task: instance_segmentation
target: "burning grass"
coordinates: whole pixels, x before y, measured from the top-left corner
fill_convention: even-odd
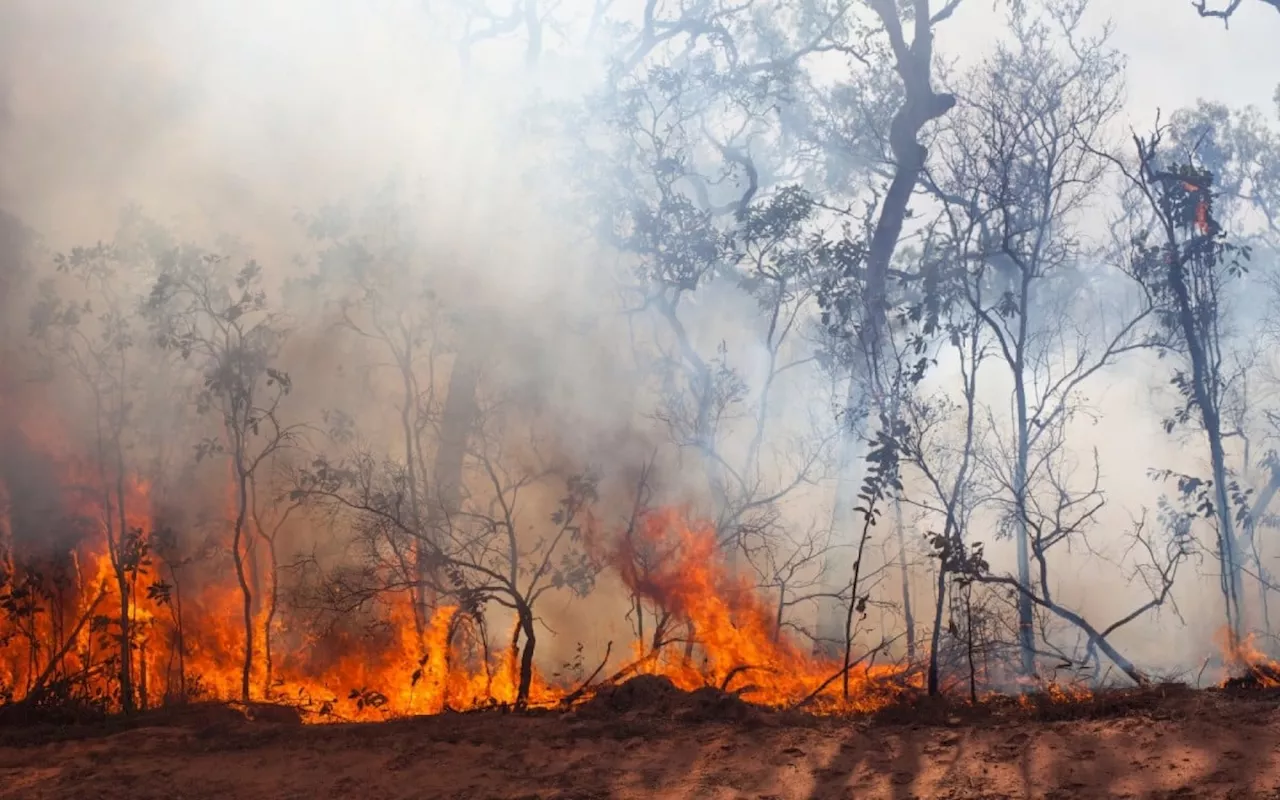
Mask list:
[[[155,522],[148,483],[130,478],[112,484],[106,471],[74,458],[58,442],[42,442],[64,474],[58,502],[65,510],[66,548],[24,553],[17,544],[7,485],[0,479],[0,721],[73,721],[109,715],[124,708],[126,690],[138,709],[235,700],[243,717],[285,715],[302,722],[350,722],[497,709],[572,709],[586,717],[650,712],[692,719],[746,720],[781,710],[821,716],[865,715],[920,720],[936,715],[1030,713],[1049,717],[1087,715],[1100,706],[1131,703],[1146,695],[1094,694],[1078,687],[1044,686],[1010,699],[993,695],[972,706],[923,697],[921,674],[903,665],[875,663],[876,650],[850,663],[815,657],[779,629],[775,611],[750,581],[725,565],[714,527],[674,507],[649,510],[624,532],[609,536],[591,527],[587,543],[596,567],[614,572],[636,600],[661,611],[656,628],[632,645],[628,659],[606,671],[608,656],[586,680],[550,679],[521,658],[519,625],[503,646],[491,648],[482,607],[442,602],[422,621],[407,593],[379,596],[379,636],[359,636],[340,628],[321,631],[294,629],[281,609],[261,603],[251,607],[251,625],[260,649],[248,654],[249,697],[244,697],[244,593],[233,579],[216,579],[214,570],[191,575],[166,531]],[[1228,653],[1234,675],[1223,684],[1231,689],[1280,687],[1280,668],[1247,641]],[[253,596],[274,595],[277,575],[256,565]],[[213,547],[230,547],[228,527],[214,537]]]
[[[1229,631],[1224,630],[1219,633],[1219,642],[1225,663],[1230,674],[1222,683],[1223,688],[1231,690],[1260,690],[1280,688],[1280,664],[1267,656],[1257,647],[1255,638],[1251,635],[1239,641],[1234,641]]]
[[[597,704],[655,681],[724,709],[802,707],[817,713],[869,712],[888,705],[919,682],[902,668],[815,658],[778,630],[770,608],[749,581],[724,566],[712,525],[690,520],[678,509],[666,508],[646,512],[625,536],[592,536],[593,556],[601,569],[613,569],[636,598],[663,610],[662,624],[605,683],[613,687],[603,694],[589,685],[550,680],[533,668],[526,701],[521,702],[522,669],[517,630],[511,646],[489,649],[481,609],[439,604],[419,632],[409,594],[380,596],[382,634],[372,638],[336,632],[310,634],[287,630],[277,610],[259,603],[250,616],[259,651],[249,654],[249,701],[295,706],[306,721],[363,721],[491,708],[550,708]],[[186,702],[244,700],[244,594],[233,580],[193,579],[153,518],[149,485],[132,479],[112,486],[106,472],[64,456],[66,477],[59,501],[76,531],[67,549],[47,552],[44,565],[15,548],[8,502],[0,506],[0,588],[0,705],[29,716],[56,705],[79,717],[115,712],[125,706],[125,692],[140,709]],[[253,574],[255,597],[274,593],[270,575],[258,565]]]

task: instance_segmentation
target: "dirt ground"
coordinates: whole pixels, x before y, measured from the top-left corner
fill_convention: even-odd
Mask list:
[[[131,723],[68,728],[0,727],[0,800],[59,798],[280,800],[440,798],[868,798],[1280,798],[1280,694],[1271,691],[1205,692],[1166,688],[1138,693],[1120,693],[1090,702],[1027,708],[1011,702],[978,710],[930,706],[901,707],[871,719],[825,719],[759,712],[723,698],[639,708],[625,702],[599,703],[575,713],[470,713],[360,725],[302,725],[246,720],[241,713],[215,707],[156,713]]]

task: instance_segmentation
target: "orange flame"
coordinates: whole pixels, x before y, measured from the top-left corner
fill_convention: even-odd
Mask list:
[[[1206,196],[1202,193],[1201,187],[1189,182],[1183,181],[1183,188],[1188,192],[1194,194],[1199,194],[1197,202],[1196,213],[1196,226],[1202,235],[1207,235],[1210,230],[1208,216],[1208,201]]]
[[[88,532],[47,567],[16,557],[5,486],[0,476],[0,702],[75,687],[84,700],[108,710],[121,708],[121,619],[131,627],[129,676],[137,706],[144,708],[192,699],[230,700],[239,697],[244,644],[243,595],[230,570],[209,571],[176,582],[178,573],[153,546],[121,580],[119,566],[129,544],[155,544],[150,485],[130,476],[123,482],[124,532],[114,479],[47,437],[51,427],[38,426],[40,436],[28,437],[61,466],[66,509],[89,526]],[[768,600],[725,564],[711,523],[690,522],[678,508],[645,513],[636,530],[606,545],[594,540],[598,553],[634,594],[693,631],[693,642],[635,643],[635,658],[622,673],[662,674],[685,690],[714,685],[766,706],[806,705],[817,712],[866,711],[891,703],[909,684],[901,667],[859,664],[845,670],[842,663],[811,657],[780,630]],[[261,601],[253,611],[256,647],[251,686],[252,699],[289,703],[312,712],[310,720],[373,719],[515,703],[519,685],[519,655],[511,641],[491,654],[473,617],[454,606],[437,607],[420,635],[408,593],[380,597],[379,632],[365,636],[345,629],[320,633],[291,630],[278,613],[270,627]],[[528,700],[535,706],[562,702],[576,686],[555,684],[534,673]],[[232,536],[229,522],[217,544],[229,554]],[[269,634],[272,644],[270,680],[263,645]],[[258,573],[259,596],[272,578]],[[257,541],[257,530],[248,530],[245,541]]]
[[[1223,685],[1239,683],[1257,688],[1280,688],[1280,664],[1258,649],[1255,636],[1251,633],[1241,640],[1233,636],[1229,628],[1224,628],[1218,631],[1216,637],[1228,674],[1222,681]]]
[[[843,664],[809,657],[779,631],[774,614],[747,579],[733,574],[725,565],[714,527],[708,522],[689,522],[679,510],[666,508],[642,516],[634,536],[623,538],[609,558],[630,590],[690,623],[701,658],[687,658],[677,647],[651,652],[637,671],[663,674],[686,691],[709,685],[740,692],[744,698],[762,705],[782,707],[809,700],[814,710],[843,711],[867,711],[889,704],[901,690],[902,671],[899,667],[855,665],[848,670],[850,691],[844,696]]]

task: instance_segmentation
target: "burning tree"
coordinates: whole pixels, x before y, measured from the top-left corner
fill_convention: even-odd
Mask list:
[[[793,386],[817,378],[805,337],[816,297],[812,273],[829,248],[821,232],[821,204],[801,183],[802,166],[789,157],[794,134],[772,116],[771,108],[801,86],[800,75],[817,54],[850,48],[859,22],[844,18],[845,4],[822,4],[793,31],[730,4],[685,9],[668,19],[655,7],[647,9],[636,33],[618,44],[618,61],[606,87],[593,98],[588,113],[604,124],[588,129],[608,134],[607,146],[586,148],[593,172],[602,169],[609,178],[586,187],[596,206],[588,212],[604,236],[626,256],[627,310],[638,333],[634,350],[643,375],[656,381],[657,416],[672,444],[670,473],[690,454],[709,499],[707,513],[717,519],[721,542],[731,559],[748,556],[742,566],[764,569],[763,581],[776,582],[775,548],[788,546],[779,524],[779,508],[825,477],[833,436],[818,411],[805,431],[788,425],[781,411],[807,401]],[[706,308],[724,308],[735,326],[750,330],[764,340],[763,365],[750,364],[756,350],[731,347],[706,325]],[[787,570],[809,572],[828,550],[825,532],[816,531],[813,541],[792,550],[792,556],[807,552],[803,566],[789,557]],[[783,466],[774,457],[780,447],[796,444],[798,452]],[[695,33],[707,25],[723,30],[723,35],[707,38]],[[655,608],[655,623],[662,625],[667,612]],[[819,597],[822,592],[805,590],[805,602]],[[810,578],[788,579],[792,589]]]
[[[430,280],[409,267],[427,257],[410,224],[412,210],[397,204],[397,187],[388,186],[358,214],[345,205],[333,205],[303,219],[309,237],[320,246],[308,287],[325,300],[343,328],[388,356],[399,385],[394,405],[399,420],[408,516],[412,530],[434,531],[442,528],[442,515],[456,511],[457,502],[448,488],[457,486],[476,411],[474,397],[475,347],[455,347],[454,374],[442,399],[436,390],[441,364],[448,356],[446,311]],[[432,574],[431,536],[413,545],[418,579],[409,584],[418,635],[422,636],[436,605],[428,594],[440,577]],[[440,429],[451,431],[449,447],[437,447],[429,435]],[[434,448],[435,463],[428,462]],[[370,370],[384,365],[375,361]]]
[[[365,442],[345,436],[347,455],[338,459],[318,454],[308,467],[295,471],[293,496],[335,524],[350,526],[359,557],[356,570],[344,565],[317,576],[318,594],[312,602],[343,613],[397,594],[429,592],[450,604],[435,611],[451,615],[455,610],[478,624],[487,669],[487,614],[494,605],[515,613],[516,625],[501,664],[514,675],[509,694],[488,688],[502,700],[524,708],[535,689],[534,659],[537,640],[536,602],[549,591],[566,590],[581,597],[592,590],[596,568],[586,549],[584,526],[596,496],[597,478],[589,471],[577,473],[542,455],[537,423],[521,432],[523,419],[509,398],[491,397],[493,405],[481,404],[478,426],[467,441],[463,503],[444,518],[443,528],[428,527],[427,517],[415,515],[409,500],[409,470],[401,461],[376,454]],[[554,486],[560,486],[561,496],[545,518],[551,525],[529,528],[524,522]],[[428,571],[419,570],[419,553],[425,553]],[[422,659],[440,658],[428,650]]]
[[[30,316],[30,330],[51,361],[66,367],[90,399],[95,470],[84,489],[97,495],[90,502],[101,528],[115,586],[116,602],[113,639],[117,647],[120,704],[125,713],[133,712],[138,702],[137,678],[145,679],[145,654],[141,671],[134,666],[135,651],[141,646],[134,626],[139,575],[148,567],[149,510],[138,496],[129,452],[136,427],[135,409],[139,391],[149,372],[148,354],[140,350],[135,331],[136,298],[128,293],[139,271],[149,268],[147,241],[129,241],[129,228],[146,224],[139,217],[130,216],[118,242],[76,249],[56,257],[56,269],[75,281],[86,296],[81,300],[64,295],[52,280],[43,282]],[[145,682],[141,696],[145,703]]]
[[[1248,513],[1243,493],[1228,473],[1221,412],[1224,388],[1222,363],[1224,289],[1230,281],[1241,276],[1250,252],[1231,243],[1213,213],[1213,175],[1190,164],[1167,163],[1160,150],[1163,129],[1146,139],[1135,137],[1138,159],[1137,169],[1124,172],[1154,219],[1155,238],[1142,231],[1134,239],[1134,272],[1157,301],[1158,320],[1167,334],[1166,351],[1183,359],[1185,366],[1176,372],[1171,382],[1183,399],[1182,408],[1164,425],[1168,431],[1195,418],[1206,435],[1212,479],[1207,481],[1189,476],[1179,478],[1183,493],[1196,501],[1196,511],[1215,521],[1218,557],[1222,567],[1221,587],[1231,643],[1242,641],[1244,624],[1241,556],[1236,531],[1237,519]]]
[[[303,423],[286,423],[281,415],[281,404],[292,388],[292,380],[275,362],[287,332],[282,315],[268,308],[261,266],[251,260],[235,271],[228,259],[189,247],[169,249],[161,263],[145,309],[160,347],[177,353],[196,368],[202,382],[193,400],[196,413],[216,418],[218,432],[195,443],[196,461],[217,457],[225,458],[230,468],[232,494],[230,552],[242,600],[244,639],[240,687],[241,699],[248,703],[255,666],[255,649],[260,627],[255,606],[265,583],[273,586],[278,579],[274,556],[264,576],[255,545],[263,533],[255,529],[256,488],[261,469],[283,450],[295,446],[306,427]]]

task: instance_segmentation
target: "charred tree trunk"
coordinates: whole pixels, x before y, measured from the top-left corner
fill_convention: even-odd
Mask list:
[[[102,405],[102,393],[96,393],[95,402],[99,475],[102,482],[103,517],[109,557],[120,601],[120,606],[117,622],[120,628],[119,653],[120,658],[118,674],[120,685],[121,705],[123,713],[130,714],[135,710],[131,655],[130,649],[132,638],[129,613],[129,592],[128,571],[123,546],[126,533],[125,523],[126,513],[123,503],[123,474],[117,474],[113,490],[108,480],[107,434],[102,427],[105,411]],[[121,457],[119,451],[112,460],[119,465]],[[118,449],[119,435],[113,437]]]
[[[254,654],[253,593],[248,577],[245,548],[245,529],[247,525],[248,509],[248,479],[241,450],[238,446],[234,455],[237,480],[237,514],[234,525],[232,548],[233,559],[237,580],[242,593],[243,624],[245,637],[241,677],[241,700],[247,703],[250,699],[251,674]]]
[[[524,644],[520,659],[517,693],[515,707],[522,710],[527,707],[532,684],[534,657],[536,642],[533,613],[530,607],[522,602],[518,605],[519,625],[524,635]]]
[[[831,531],[837,537],[844,531],[852,530],[857,493],[862,477],[858,470],[866,451],[864,424],[866,417],[863,387],[859,371],[855,369],[850,377],[841,426],[835,496],[832,510]],[[847,558],[842,556],[838,548],[832,548],[824,556],[821,566],[823,598],[820,604],[814,647],[815,655],[832,659],[836,658],[844,638],[843,631],[848,611],[840,598],[842,592],[841,577],[847,574],[850,566]]]
[[[417,449],[418,440],[414,413],[418,400],[414,382],[411,344],[406,336],[406,351],[398,356],[398,365],[401,373],[403,393],[400,415],[402,431],[405,441],[405,460],[407,472],[411,522],[414,530],[421,530],[423,521],[420,482],[423,478],[418,469],[421,454]],[[419,547],[417,566],[420,584],[411,590],[414,601],[414,620],[419,641],[421,641],[429,621],[432,603],[427,599],[427,585],[424,570],[427,561]]]
[[[1017,437],[1013,481],[1015,508],[1014,534],[1016,546],[1018,581],[1029,591],[1019,593],[1017,605],[1020,667],[1023,676],[1030,678],[1036,674],[1034,621],[1031,597],[1031,547],[1027,521],[1027,500],[1030,439],[1026,389],[1021,362],[1014,367]],[[1025,331],[1025,312],[1022,316]]]
[[[977,403],[977,377],[979,373],[981,358],[980,340],[977,326],[971,326],[967,343],[967,352],[960,350],[966,408],[964,441],[961,461],[950,488],[950,495],[943,498],[946,510],[936,586],[933,626],[931,634],[928,673],[928,691],[931,696],[937,695],[940,689],[938,660],[943,611],[947,602],[950,574],[954,571],[967,571],[968,565],[962,515],[962,496],[968,484],[970,467],[974,453],[975,423]],[[944,492],[942,482],[931,478],[940,495]],[[979,293],[977,304],[981,302]]]
[[[278,557],[274,537],[264,537],[267,549],[269,589],[266,593],[264,613],[263,664],[264,662],[263,697],[269,697],[272,691],[273,673],[272,629],[279,605]]]
[[[178,696],[183,703],[188,699],[186,681],[184,626],[182,610],[181,587],[176,570],[171,565],[170,572],[173,588],[170,608],[174,626],[170,646],[169,662],[166,669],[166,684],[165,691],[166,703],[174,698],[172,688],[173,662],[177,659],[178,679]]]
[[[120,661],[119,670],[121,705],[124,714],[130,714],[136,709],[133,679],[132,648],[133,633],[128,611],[129,605],[128,601],[129,585],[127,571],[117,562],[113,567],[121,606],[118,618],[120,630],[120,643],[119,647]]]
[[[0,475],[0,591],[6,590],[11,587],[16,575],[10,504],[6,482],[3,475]]]
[[[778,590],[778,601],[775,610],[772,639],[776,644],[781,641],[783,626],[785,619],[786,600],[787,592],[787,585],[785,581],[781,581]]]
[[[915,619],[913,611],[909,570],[906,553],[906,540],[900,499],[895,499],[894,503],[895,511],[895,522],[899,551],[899,564],[908,663],[917,664],[916,633]]]
[[[138,674],[138,699],[140,709],[145,712],[148,708],[147,662],[146,643],[145,639],[139,642],[139,646],[138,661],[139,665]]]
[[[947,595],[949,564],[949,554],[945,548],[939,560],[939,564],[935,587],[936,591],[927,674],[927,691],[930,696],[936,696],[940,691],[939,678],[939,666],[938,662],[942,625],[942,621]],[[949,541],[943,546],[948,549],[952,546]]]
[[[852,663],[852,652],[854,640],[854,618],[856,613],[860,613],[864,607],[858,596],[861,571],[866,542],[870,536],[870,530],[873,523],[872,506],[868,503],[868,512],[865,518],[856,558],[853,567],[853,575],[850,588],[850,598],[845,619],[842,688],[842,696],[847,703],[850,697],[850,681],[849,674]]]
[[[973,706],[978,703],[976,668],[976,662],[974,650],[975,646],[975,641],[973,623],[972,594],[972,581],[966,581],[962,587],[965,611],[966,631],[966,652],[969,671],[969,679],[970,699]]]

